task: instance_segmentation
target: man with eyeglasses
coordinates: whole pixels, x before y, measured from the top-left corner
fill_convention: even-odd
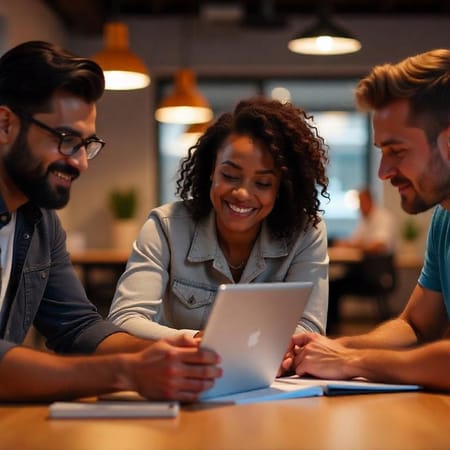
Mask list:
[[[1,251],[0,328],[0,401],[51,400],[95,395],[122,390],[135,390],[150,399],[196,400],[200,392],[210,387],[220,372],[217,354],[198,349],[198,341],[187,337],[151,342],[136,338],[101,318],[87,298],[83,288],[74,271],[65,245],[65,234],[53,209],[64,207],[68,203],[72,183],[88,166],[88,161],[97,156],[106,143],[95,135],[96,102],[104,92],[104,78],[100,67],[91,60],[76,57],[50,43],[31,41],[13,48],[0,58],[0,247]],[[40,352],[21,345],[32,324],[46,339],[46,345],[55,352]],[[78,356],[59,356],[63,353],[72,353]]]

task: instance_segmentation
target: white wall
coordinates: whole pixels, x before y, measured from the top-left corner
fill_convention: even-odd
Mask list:
[[[189,63],[200,75],[221,76],[315,76],[319,77],[340,75],[364,76],[374,64],[397,61],[407,56],[434,48],[449,46],[450,16],[421,17],[372,18],[362,17],[336,17],[340,24],[347,27],[361,40],[363,48],[360,52],[350,55],[323,57],[295,55],[286,48],[287,40],[297,31],[311,22],[312,17],[294,18],[290,27],[280,30],[245,30],[235,25],[218,25],[194,23],[191,36],[182,30],[179,20],[172,18],[123,18],[130,25],[130,39],[132,50],[144,59],[151,71],[153,80],[171,74],[182,63]],[[103,153],[91,163],[90,168],[74,185],[71,202],[61,215],[64,224],[69,232],[78,231],[85,233],[89,247],[107,247],[110,243],[110,214],[107,207],[107,195],[112,187],[135,185],[140,191],[139,221],[143,221],[149,210],[157,203],[157,160],[155,144],[155,124],[152,115],[154,104],[154,81],[149,88],[131,93],[107,92],[98,107],[98,133],[109,142]],[[36,0],[16,0],[12,3],[0,0],[0,15],[7,19],[8,47],[23,40],[40,38],[63,42],[64,38],[52,15]],[[67,48],[81,55],[91,56],[102,47],[101,35],[88,38],[70,35],[65,40]],[[385,185],[385,203],[399,214],[399,220],[403,220],[404,214],[400,209],[397,192]],[[429,215],[422,218],[427,223]]]
[[[51,10],[39,0],[0,0],[0,17],[4,26],[2,34],[2,41],[0,44],[0,52],[2,53],[7,49],[12,47],[22,42],[30,40],[47,40],[52,41],[60,45],[65,45],[65,40],[66,34],[62,25]]]
[[[150,208],[156,204],[157,198],[156,188],[157,182],[155,151],[153,147],[153,125],[149,89],[141,91],[119,92],[107,92],[98,105],[97,134],[107,140],[107,145],[99,156],[89,164],[89,170],[74,184],[70,203],[60,214],[67,231],[84,233],[87,247],[111,247],[111,223],[112,219],[108,206],[108,193],[113,188],[121,188],[136,187],[139,193],[139,222],[143,222]]]

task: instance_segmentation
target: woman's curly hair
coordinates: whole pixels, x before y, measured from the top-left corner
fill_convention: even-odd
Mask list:
[[[307,228],[309,224],[316,226],[320,219],[320,202],[319,195],[329,199],[327,190],[328,182],[325,167],[328,162],[327,148],[322,138],[318,135],[316,127],[311,124],[312,117],[307,115],[305,111],[288,103],[258,97],[242,101],[237,105],[233,113],[226,113],[220,116],[188,151],[188,156],[181,161],[176,193],[182,200],[191,200],[186,203],[194,219],[199,221],[210,213],[212,206],[210,199],[211,175],[214,170],[217,152],[221,149],[230,133],[248,136],[264,145],[272,156],[276,166],[282,173],[279,190],[273,210],[266,219],[271,233],[275,237],[291,237],[296,230]]]

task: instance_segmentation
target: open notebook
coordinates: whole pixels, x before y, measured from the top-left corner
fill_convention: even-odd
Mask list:
[[[417,385],[376,383],[366,381],[362,379],[346,381],[342,380],[319,379],[315,378],[299,378],[297,375],[284,378],[277,378],[268,388],[260,389],[229,395],[217,397],[206,401],[223,402],[229,403],[244,404],[303,397],[345,395],[364,394],[389,393],[411,391],[416,391],[422,388]]]

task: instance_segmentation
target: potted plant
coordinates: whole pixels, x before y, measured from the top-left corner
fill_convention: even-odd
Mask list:
[[[126,219],[131,219],[135,217],[137,208],[137,191],[133,188],[123,190],[117,189],[112,190],[109,195],[109,202],[110,208],[115,219],[121,220]]]
[[[415,255],[417,252],[415,241],[419,238],[421,230],[420,227],[413,218],[408,218],[404,223],[402,227],[401,232],[402,238],[405,244],[404,249],[406,254]]]
[[[420,233],[420,228],[412,218],[408,218],[404,223],[402,231],[402,236],[404,240],[409,242],[413,242],[419,237]]]
[[[138,200],[137,192],[135,188],[121,189],[114,188],[109,194],[109,206],[113,216],[112,231],[112,240],[114,248],[130,250],[137,233],[138,228],[136,218]]]

